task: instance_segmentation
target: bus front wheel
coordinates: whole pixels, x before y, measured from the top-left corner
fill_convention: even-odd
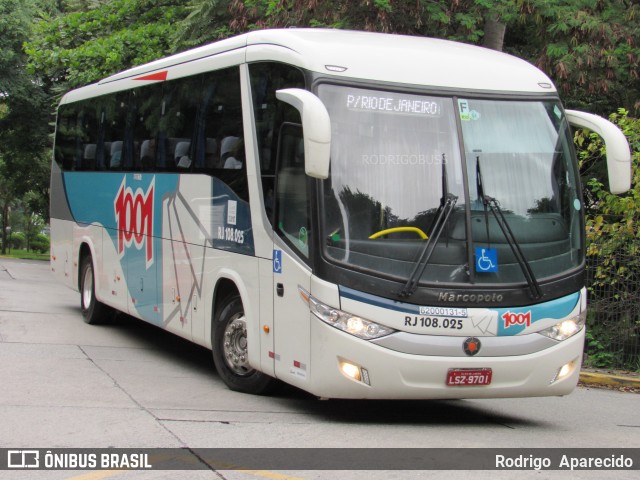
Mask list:
[[[104,323],[106,320],[109,312],[109,308],[97,300],[95,294],[95,274],[91,255],[86,255],[81,262],[80,277],[81,311],[85,322],[92,325]]]
[[[245,393],[256,394],[266,394],[272,391],[276,384],[275,379],[251,367],[248,361],[247,324],[241,299],[238,295],[233,295],[224,300],[215,314],[212,329],[212,343],[213,357],[217,372],[229,389]]]

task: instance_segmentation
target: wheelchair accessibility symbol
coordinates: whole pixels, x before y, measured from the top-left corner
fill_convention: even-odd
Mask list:
[[[278,274],[282,273],[282,251],[280,250],[273,250],[273,272]]]
[[[476,271],[484,273],[494,272],[498,272],[497,250],[494,248],[489,248],[475,247]]]

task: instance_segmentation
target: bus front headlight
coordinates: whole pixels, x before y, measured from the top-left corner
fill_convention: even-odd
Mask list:
[[[582,310],[577,316],[567,319],[561,321],[551,327],[545,329],[538,332],[539,333],[555,340],[560,341],[566,340],[581,331],[586,322],[586,310]]]
[[[369,340],[381,337],[396,332],[393,329],[362,318],[332,307],[320,302],[299,286],[299,291],[303,300],[308,303],[311,313],[324,322],[338,329],[362,339]]]

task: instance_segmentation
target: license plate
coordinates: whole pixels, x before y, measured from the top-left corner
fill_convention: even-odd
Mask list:
[[[492,370],[489,368],[481,368],[479,369],[449,369],[447,375],[447,380],[446,384],[449,386],[475,386],[490,385],[492,378]]]

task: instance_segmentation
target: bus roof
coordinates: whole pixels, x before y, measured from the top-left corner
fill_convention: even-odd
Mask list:
[[[130,83],[126,81],[166,71],[166,80],[183,76],[180,70],[193,63],[199,63],[196,72],[220,68],[216,59],[234,51],[245,62],[274,60],[288,63],[318,73],[377,82],[389,82],[416,86],[454,89],[458,90],[529,94],[556,92],[552,82],[542,71],[522,59],[500,52],[462,43],[424,37],[327,29],[290,29],[258,30],[216,42],[136,67],[105,78],[92,87],[92,95],[101,95],[102,88],[94,89],[98,85],[112,84],[104,90],[112,91],[139,86],[140,82]],[[86,98],[88,91],[78,96]],[[120,81],[129,84],[116,86]],[[72,101],[80,98],[66,98]]]
[[[423,37],[365,32],[317,29],[289,29],[285,30],[261,30],[248,34],[248,45],[270,44],[281,44],[298,52],[305,64],[299,65],[312,71],[323,73],[335,73],[327,70],[327,66],[347,67],[342,75],[353,78],[424,86],[449,87],[456,89],[538,93],[555,90],[551,80],[541,71],[522,59],[486,48],[445,40]],[[548,87],[540,87],[541,82]]]

